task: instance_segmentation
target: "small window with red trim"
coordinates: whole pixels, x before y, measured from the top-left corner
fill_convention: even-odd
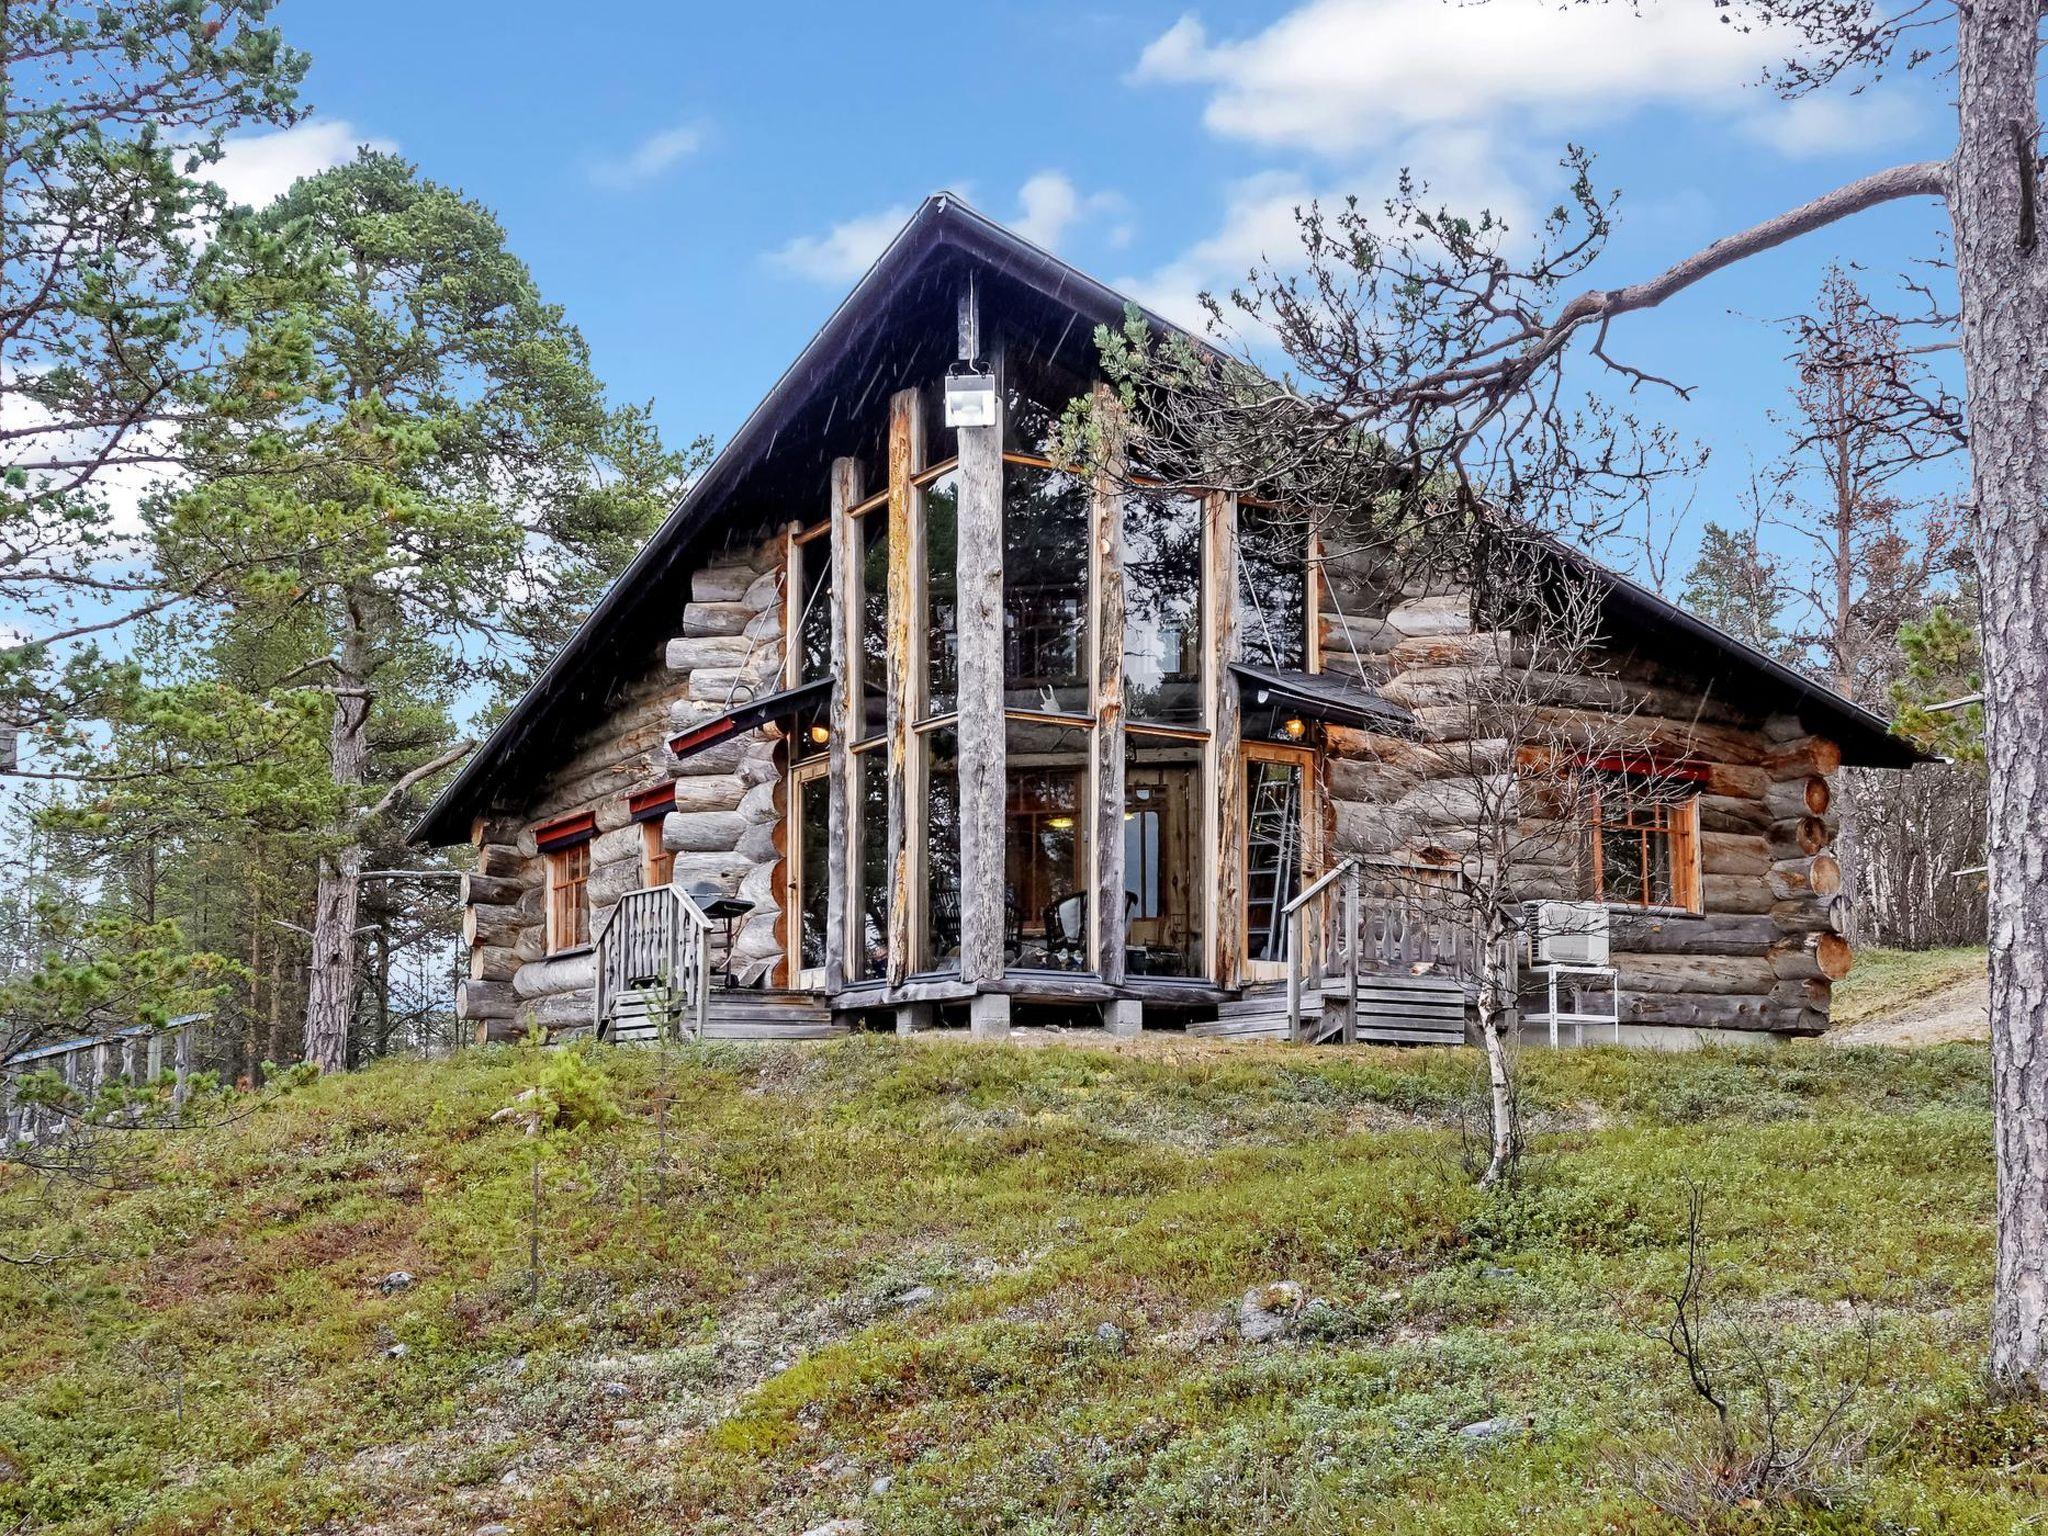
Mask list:
[[[1596,773],[1587,787],[1588,818],[1583,854],[1588,897],[1612,904],[1702,911],[1702,889],[1697,795],[1690,786],[1664,782],[1657,777],[1618,772]]]
[[[539,829],[535,839],[545,857],[548,877],[546,918],[547,944],[550,954],[587,946],[590,941],[590,912],[588,892],[591,840],[595,832],[594,815],[588,813]]]
[[[674,789],[671,784],[630,796],[628,803],[629,816],[642,828],[642,888],[652,889],[669,884],[673,875],[674,854],[663,845],[662,830],[665,819],[674,808]]]

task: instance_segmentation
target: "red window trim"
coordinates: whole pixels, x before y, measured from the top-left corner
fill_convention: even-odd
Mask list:
[[[655,820],[665,816],[674,809],[676,791],[672,783],[634,794],[628,798],[629,819],[633,822],[643,822]]]
[[[591,840],[595,835],[595,812],[583,812],[540,827],[535,831],[536,843],[541,851],[552,852]]]

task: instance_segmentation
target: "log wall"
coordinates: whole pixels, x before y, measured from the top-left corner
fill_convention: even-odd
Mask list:
[[[772,970],[782,960],[782,779],[778,732],[771,726],[728,739],[678,762],[666,745],[678,732],[783,685],[786,537],[778,536],[751,548],[712,555],[692,576],[691,599],[677,617],[677,633],[639,675],[618,686],[603,724],[573,744],[564,762],[543,780],[529,803],[480,820],[473,831],[478,860],[463,889],[465,939],[470,945],[470,974],[457,991],[457,1014],[476,1023],[478,1040],[519,1038],[536,1026],[551,1032],[589,1025],[595,960],[588,950],[546,955],[546,861],[537,848],[536,829],[586,810],[596,818],[588,887],[593,937],[620,898],[643,883],[644,833],[630,817],[628,797],[673,783],[676,806],[661,823],[661,843],[674,854],[673,882],[686,888],[708,884],[754,902],[754,910],[734,934],[733,965],[748,982]]]
[[[1794,1035],[1819,1033],[1827,1027],[1831,984],[1847,972],[1851,960],[1840,869],[1830,849],[1837,832],[1831,776],[1840,766],[1840,749],[1788,714],[1761,718],[1629,646],[1631,637],[1617,634],[1598,675],[1548,678],[1544,697],[1557,700],[1547,735],[1574,716],[1626,711],[1629,741],[1700,765],[1699,817],[1703,915],[1614,911],[1612,938],[1623,1022]],[[1468,679],[1513,652],[1511,636],[1479,632],[1464,593],[1378,590],[1367,573],[1330,565],[1321,584],[1320,641],[1324,670],[1358,678],[1420,717],[1423,741],[1330,728],[1324,770],[1337,851],[1445,861],[1474,847],[1471,813],[1488,791],[1473,775],[1511,772],[1515,743],[1471,739],[1485,730],[1469,703]],[[1523,837],[1523,899],[1572,899],[1583,895],[1576,830],[1551,824],[1554,836]]]

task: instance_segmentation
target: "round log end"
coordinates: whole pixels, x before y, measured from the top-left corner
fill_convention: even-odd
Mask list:
[[[1854,954],[1853,947],[1846,938],[1836,932],[1824,932],[1817,935],[1815,958],[1821,974],[1830,981],[1839,981],[1848,975],[1853,966]]]

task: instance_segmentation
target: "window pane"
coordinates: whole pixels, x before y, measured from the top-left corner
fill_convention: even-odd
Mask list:
[[[1006,695],[1011,708],[1082,714],[1088,712],[1089,552],[1089,492],[1084,482],[1063,472],[1022,465],[1005,464],[1004,586]]]
[[[1135,720],[1198,724],[1205,718],[1201,693],[1203,637],[1200,595],[1202,570],[1202,508],[1197,498],[1150,492],[1131,496],[1126,503],[1124,539],[1125,608],[1124,659],[1126,717]]]
[[[951,471],[927,487],[923,494],[926,561],[926,589],[927,715],[943,714],[954,708],[957,689],[956,542],[959,475]]]
[[[856,980],[883,978],[887,971],[889,878],[888,863],[888,780],[886,751],[869,751],[855,757],[857,782],[857,820],[859,891],[854,909],[857,914],[856,952],[848,965]]]
[[[1086,764],[1090,735],[1087,730],[1014,721],[1008,724],[1006,776],[1006,909],[1008,962],[1021,968],[1084,971],[1094,968],[1089,954],[1086,837]]]
[[[927,971],[959,971],[961,891],[960,884],[960,841],[956,737],[951,730],[928,731],[920,740],[927,793],[925,930],[918,967]]]
[[[798,554],[802,604],[797,629],[797,681],[802,684],[831,675],[832,573],[831,537],[827,534],[799,547]]]
[[[819,970],[825,965],[829,890],[829,780],[821,774],[801,780],[798,788],[800,849],[798,906],[799,912],[798,961],[800,970]]]
[[[1301,868],[1301,767],[1294,762],[1246,760],[1247,832],[1245,850],[1246,956],[1253,961],[1285,961],[1288,956],[1288,925],[1283,912],[1298,890]]]
[[[878,507],[854,522],[862,549],[862,582],[860,628],[861,654],[859,659],[860,705],[858,716],[858,739],[869,740],[882,734],[886,727],[887,653],[887,589],[889,566],[886,508]]]
[[[1250,664],[1285,670],[1302,670],[1306,668],[1308,531],[1304,522],[1275,509],[1242,504],[1239,509],[1238,556],[1241,621],[1244,627],[1244,657]]]
[[[1004,450],[1045,458],[1053,457],[1057,427],[1070,402],[1090,391],[1088,379],[1012,338],[1002,369],[1004,398]]]
[[[1127,973],[1136,976],[1194,977],[1202,974],[1201,746],[1194,743],[1159,740],[1132,733],[1126,739],[1124,840],[1125,857]]]

